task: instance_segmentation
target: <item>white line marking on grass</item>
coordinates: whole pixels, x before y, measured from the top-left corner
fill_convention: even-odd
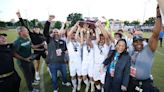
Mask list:
[[[44,81],[44,71],[45,61],[43,59],[40,72],[40,75],[43,75],[41,76],[40,87],[41,91],[39,92],[45,92]]]
[[[164,54],[157,50],[158,51],[156,51],[159,55],[164,56]]]

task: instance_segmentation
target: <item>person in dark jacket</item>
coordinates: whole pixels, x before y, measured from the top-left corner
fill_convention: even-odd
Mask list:
[[[61,72],[62,76],[62,85],[68,86],[72,85],[67,81],[66,64],[66,63],[64,59],[65,55],[66,52],[67,54],[67,49],[66,42],[60,38],[60,34],[58,29],[53,29],[50,34],[49,32],[50,26],[51,21],[54,19],[54,16],[51,15],[50,14],[48,22],[47,20],[44,27],[44,31],[43,33],[46,38],[46,39],[48,46],[48,54],[46,59],[46,63],[47,63],[51,73],[52,77],[53,84],[54,90],[53,92],[59,92],[57,79],[57,71],[59,70]]]
[[[126,50],[127,50],[127,45],[125,39],[121,39],[116,43],[115,50],[110,50],[108,54],[108,56],[104,62],[103,61],[103,66],[107,68],[104,87],[104,92],[122,92],[127,90],[129,80],[130,64],[130,57]]]

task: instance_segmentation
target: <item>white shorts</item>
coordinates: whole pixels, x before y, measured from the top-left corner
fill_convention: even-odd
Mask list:
[[[79,76],[83,75],[81,74],[82,68],[81,64],[82,66],[81,62],[77,61],[79,62],[75,61],[69,61],[69,64],[70,76],[75,76],[77,74]]]
[[[100,81],[103,85],[105,81],[106,70],[105,72],[102,68],[102,64],[94,64],[94,70],[93,77],[94,81],[96,81],[100,80]]]
[[[88,63],[85,62],[82,62],[82,75],[84,76],[88,75],[89,77],[93,77],[94,67],[93,68],[94,64],[90,62],[91,63],[86,62]]]

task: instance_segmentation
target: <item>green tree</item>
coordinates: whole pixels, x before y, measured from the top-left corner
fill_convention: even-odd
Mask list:
[[[38,22],[37,26],[42,29],[44,28],[43,24],[40,22]]]
[[[63,24],[59,21],[56,21],[54,24],[53,28],[55,28],[60,29],[62,25]]]
[[[37,26],[39,22],[38,19],[34,19],[30,21],[32,25],[30,26]]]
[[[11,22],[6,22],[6,25],[9,26],[13,26],[13,23]]]
[[[77,21],[82,21],[83,20],[82,15],[81,13],[72,13],[68,15],[67,20],[68,21],[70,21],[71,22],[70,27],[74,25]]]
[[[140,24],[141,23],[137,20],[135,20],[133,21],[129,24],[134,25],[136,26]]]
[[[154,25],[155,23],[155,17],[151,17],[147,20],[145,20],[144,25]]]
[[[23,19],[23,20],[25,24],[26,26],[27,24],[27,27],[31,28],[32,27],[32,23],[28,20],[27,19]],[[18,21],[14,24],[17,28],[17,26],[21,26],[21,25],[20,21]]]
[[[130,22],[129,21],[124,21],[124,25],[128,25],[126,26],[130,25]]]
[[[2,21],[0,21],[0,27],[5,28],[6,27],[6,23]]]

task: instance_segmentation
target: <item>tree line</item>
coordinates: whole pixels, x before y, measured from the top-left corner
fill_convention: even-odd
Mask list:
[[[72,27],[77,21],[81,21],[84,20],[83,17],[84,16],[80,13],[72,13],[67,16],[67,21],[69,21],[69,23],[68,27]],[[25,24],[28,25],[29,28],[31,28],[35,26],[37,26],[41,28],[42,29],[43,29],[44,23],[45,22],[42,22],[37,19],[30,20],[26,19],[24,19]],[[8,22],[0,21],[0,28],[17,28],[15,27],[20,26],[20,22],[18,21],[14,23],[12,22]],[[155,21],[155,17],[150,17],[149,19],[145,20],[146,21],[142,24],[145,25],[154,25]],[[136,20],[135,20],[131,22],[127,21],[124,21],[124,25],[131,26],[136,25],[140,25],[140,21]],[[53,28],[57,28],[60,29],[62,25],[62,22],[60,21],[55,21],[52,26]],[[109,21],[111,21],[114,19],[109,19]]]

